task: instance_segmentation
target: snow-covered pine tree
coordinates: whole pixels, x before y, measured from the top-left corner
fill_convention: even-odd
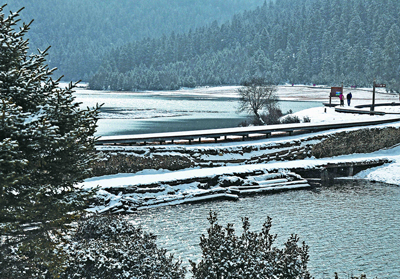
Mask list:
[[[56,232],[75,218],[75,212],[84,206],[89,194],[76,189],[76,184],[88,175],[90,162],[94,159],[95,132],[99,107],[94,108],[80,109],[73,95],[73,90],[77,84],[70,83],[64,90],[59,87],[59,79],[54,81],[51,77],[55,69],[49,69],[45,63],[48,49],[28,56],[28,40],[24,38],[29,29],[30,24],[19,24],[19,11],[6,16],[2,13],[5,5],[0,8],[0,156],[0,277],[4,278],[31,275],[37,277],[39,273],[59,272],[58,268],[61,254],[56,254]]]
[[[14,196],[12,195],[4,199],[5,195],[11,193],[10,189],[22,178],[21,171],[27,162],[22,157],[20,152],[18,151],[19,147],[18,141],[11,139],[16,137],[23,125],[23,116],[22,109],[13,104],[8,100],[2,98],[0,106],[0,137],[2,140],[0,143],[0,196],[1,209],[5,208],[4,203]]]

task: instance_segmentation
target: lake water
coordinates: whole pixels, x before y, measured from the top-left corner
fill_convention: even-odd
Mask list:
[[[310,257],[309,268],[315,278],[334,278],[334,272],[338,272],[341,278],[350,278],[351,274],[359,276],[362,272],[366,273],[368,278],[400,278],[400,236],[399,232],[400,218],[400,187],[386,184],[354,181],[351,180],[334,186],[287,192],[270,195],[263,195],[243,198],[236,202],[225,201],[151,209],[127,216],[130,220],[158,236],[158,245],[181,258],[185,266],[189,266],[188,259],[199,261],[201,256],[199,245],[201,234],[205,233],[209,225],[206,219],[210,210],[216,211],[221,224],[234,223],[238,233],[240,233],[241,217],[249,217],[252,230],[260,230],[267,216],[272,217],[272,234],[279,234],[275,244],[281,247],[291,234],[295,233],[310,246]]]
[[[310,247],[310,259],[309,268],[315,278],[334,278],[334,272],[338,272],[341,278],[350,278],[351,274],[360,275],[363,271],[370,278],[400,278],[400,236],[399,232],[400,220],[400,187],[386,184],[348,181],[332,187],[323,187],[312,190],[293,191],[271,195],[263,195],[243,198],[236,202],[226,201],[152,209],[128,216],[135,223],[158,236],[158,244],[182,259],[185,266],[189,266],[188,259],[198,261],[202,255],[199,246],[200,236],[208,227],[207,215],[211,209],[218,212],[220,224],[235,223],[239,233],[241,217],[249,217],[253,230],[259,230],[268,215],[273,218],[272,233],[278,234],[276,245],[281,246],[292,233],[297,233]],[[83,90],[79,89],[76,94],[77,100],[85,106],[92,106],[98,103],[104,103],[99,122],[98,135],[118,135],[203,129],[234,127],[247,119],[246,114],[236,114],[238,102],[236,98],[180,94],[169,94],[153,92],[147,93],[120,93]],[[296,111],[323,105],[319,102],[279,102],[283,113],[290,109]]]
[[[276,245],[281,246],[292,233],[297,233],[310,247],[310,259],[309,268],[315,278],[334,278],[334,272],[338,272],[341,278],[350,278],[351,274],[360,275],[363,271],[370,278],[400,278],[400,236],[399,232],[400,220],[400,187],[386,184],[350,181],[330,187],[287,192],[271,195],[263,195],[243,198],[236,202],[225,201],[151,209],[127,217],[135,223],[158,236],[158,244],[182,259],[185,266],[189,266],[188,259],[198,261],[202,255],[199,246],[200,236],[208,227],[207,216],[210,210],[217,211],[221,224],[233,223],[240,234],[241,217],[249,216],[252,230],[260,230],[268,215],[273,219],[272,233],[278,234]],[[79,89],[76,94],[77,100],[89,106],[104,102],[99,123],[98,135],[115,135],[233,127],[247,119],[245,114],[236,114],[238,102],[236,98],[181,94],[145,93],[119,93],[83,90]],[[320,102],[280,102],[283,113],[289,110],[298,111],[312,107],[321,106]]]
[[[78,102],[82,102],[84,107],[88,106],[92,107],[97,103],[105,103],[102,108],[98,125],[97,135],[101,135],[105,136],[179,131],[224,128],[236,127],[248,118],[245,113],[237,114],[238,99],[230,97],[215,97],[210,94],[205,95],[193,94],[181,94],[177,91],[173,93],[158,92],[138,93],[114,92],[108,92],[78,89],[76,94]],[[295,112],[305,109],[323,105],[319,102],[295,102],[284,101],[279,103],[283,112],[287,112],[290,109]]]

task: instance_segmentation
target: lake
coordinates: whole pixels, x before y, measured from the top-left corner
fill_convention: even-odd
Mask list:
[[[96,103],[103,104],[98,125],[97,135],[105,136],[179,131],[224,128],[236,127],[241,123],[249,119],[245,113],[236,113],[238,105],[238,99],[233,97],[231,93],[227,96],[207,94],[195,94],[181,93],[177,91],[171,93],[165,92],[130,93],[126,92],[109,92],[89,90],[78,88],[75,95],[78,102],[82,102],[84,107],[88,106],[93,107]],[[313,107],[322,106],[321,102],[308,102],[282,101],[278,104],[284,113],[291,109],[294,112]]]
[[[310,259],[309,268],[315,278],[334,278],[334,272],[338,272],[341,278],[348,278],[352,275],[360,275],[363,271],[370,278],[378,277],[379,279],[400,277],[400,236],[399,232],[400,218],[400,186],[349,180],[334,186],[287,192],[271,195],[262,195],[243,198],[236,202],[225,201],[151,209],[127,216],[133,222],[158,236],[158,244],[182,259],[185,266],[188,266],[188,259],[198,261],[202,255],[199,246],[200,236],[208,227],[207,216],[210,210],[218,212],[220,224],[233,223],[240,233],[241,217],[249,217],[253,230],[260,230],[267,216],[272,217],[272,233],[278,234],[276,245],[281,246],[292,233],[297,233],[310,247]],[[182,94],[178,91],[173,94],[163,92],[133,93],[107,92],[77,89],[76,100],[91,107],[97,103],[105,103],[100,115],[98,135],[117,135],[233,127],[246,120],[246,114],[236,114],[238,100],[231,95],[225,96],[218,95]],[[283,113],[291,108],[294,112],[323,105],[319,102],[286,102],[279,102]]]
[[[221,224],[234,223],[238,234],[240,233],[241,217],[249,217],[252,230],[260,230],[268,215],[272,218],[272,233],[278,235],[275,245],[281,247],[292,233],[298,234],[301,242],[305,241],[310,247],[310,256],[309,269],[315,278],[334,278],[334,272],[338,272],[341,278],[350,278],[351,274],[359,276],[362,272],[366,273],[368,278],[400,278],[400,236],[399,232],[400,216],[400,187],[392,185],[349,180],[331,187],[322,187],[311,190],[293,191],[270,195],[262,195],[243,198],[236,202],[226,201],[167,207],[147,210],[127,217],[135,223],[158,236],[158,245],[181,258],[185,266],[189,266],[188,259],[196,261],[200,260],[201,252],[199,245],[201,234],[205,233],[209,225],[206,219],[210,210],[216,211]]]

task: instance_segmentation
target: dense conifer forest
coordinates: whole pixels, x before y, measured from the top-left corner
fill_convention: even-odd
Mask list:
[[[399,24],[400,2],[396,0],[281,0],[274,2],[266,1],[260,7],[234,15],[230,20],[223,23],[214,22],[185,33],[174,33],[157,38],[147,38],[113,49],[104,59],[102,66],[89,82],[92,89],[133,90],[153,90],[176,89],[182,87],[231,85],[238,84],[255,76],[266,78],[276,84],[291,83],[339,85],[343,83],[347,86],[371,86],[374,81],[387,83],[391,90],[399,91],[400,57],[400,31]]]
[[[173,30],[176,34],[185,33],[192,29],[203,26],[213,21],[224,22],[240,11],[253,9],[262,4],[265,0],[203,0],[199,1],[177,0],[68,0],[8,0],[4,13],[8,15],[8,10],[15,12],[22,7],[26,7],[21,16],[22,21],[29,22],[34,19],[28,36],[30,40],[30,51],[35,52],[37,48],[44,50],[51,44],[47,61],[50,67],[57,67],[59,74],[65,75],[65,81],[82,79],[86,82],[98,69],[104,56],[113,48],[144,38],[159,38],[164,34],[169,35]]]

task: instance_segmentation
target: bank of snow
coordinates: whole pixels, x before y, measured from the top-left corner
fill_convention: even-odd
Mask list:
[[[334,159],[355,159],[386,158],[390,159],[393,163],[363,171],[355,176],[356,179],[364,179],[372,181],[384,182],[386,183],[400,185],[400,147],[395,147],[385,150],[381,150],[371,154],[357,154],[342,156]],[[315,108],[312,108],[292,114],[298,116],[301,120],[305,117],[309,117],[312,123],[331,122],[339,122],[351,120],[352,121],[358,121],[374,119],[379,119],[383,117],[390,117],[388,116],[374,116],[358,114],[340,113],[335,112],[334,108],[319,107]],[[400,107],[395,107],[389,106],[387,107],[376,107],[376,110],[395,113],[400,113]],[[400,123],[392,123],[386,126],[400,128]],[[323,160],[332,160],[335,158],[327,158]],[[382,102],[387,101],[383,99]],[[367,111],[370,108],[366,108]]]
[[[270,176],[275,182],[281,178],[285,178],[291,169],[301,168],[311,170],[329,164],[343,163],[356,164],[360,162],[383,160],[390,162],[384,166],[367,170],[357,174],[354,178],[383,182],[400,185],[400,146],[392,148],[368,154],[354,154],[320,159],[310,158],[296,161],[274,162],[262,164],[229,166],[213,168],[190,169],[178,171],[152,170],[147,170],[134,174],[119,174],[93,178],[86,180],[82,186],[86,189],[90,189],[100,186],[98,193],[98,199],[101,203],[90,209],[90,211],[99,212],[127,213],[142,209],[163,206],[217,199],[229,199],[234,200],[246,192],[253,191],[253,193],[307,188],[309,185],[300,176],[294,181],[290,179],[283,183],[275,183],[264,180],[266,176]],[[258,177],[263,177],[263,181],[259,183],[251,183],[258,178],[249,176],[243,185],[244,190],[240,191],[241,186],[221,187],[224,182],[234,185],[237,180],[242,180],[240,173],[259,173]],[[215,179],[219,180],[216,186],[203,188],[202,181]],[[266,187],[259,186],[267,183]]]
[[[384,156],[392,160],[392,163],[387,164],[383,166],[369,169],[361,172],[356,175],[355,178],[360,179],[365,179],[371,181],[383,182],[400,186],[400,147],[398,146],[393,148],[376,152],[377,155]]]
[[[377,152],[369,154],[355,154],[336,157],[338,158],[324,158],[329,161],[341,159],[352,160],[358,159],[387,158],[394,162],[384,166],[373,168],[362,172],[353,177],[357,179],[366,179],[366,180],[382,182],[393,184],[400,185],[400,147],[395,147],[385,150],[381,150]],[[377,119],[389,116],[374,116],[358,114],[340,113],[335,112],[334,108],[319,107],[315,108],[312,108],[292,114],[298,116],[301,120],[305,117],[309,117],[312,123],[331,122],[358,121]],[[377,107],[376,110],[384,111],[388,111],[396,113],[400,113],[400,107]],[[400,127],[400,123],[393,123],[383,126],[387,126],[399,128]],[[385,103],[385,100],[381,101]]]
[[[353,178],[366,179],[373,181],[377,181],[400,185],[400,146],[371,153],[346,155],[321,159],[311,158],[300,160],[281,162],[274,162],[262,164],[243,165],[209,168],[188,169],[178,171],[156,170],[146,170],[138,173],[109,175],[87,179],[82,185],[85,188],[92,188],[99,186],[110,188],[128,187],[133,185],[152,184],[159,182],[186,180],[192,178],[213,177],[211,176],[233,174],[243,172],[253,172],[259,170],[284,170],[298,168],[310,169],[330,163],[354,163],[364,161],[372,160],[386,159],[392,162],[384,166],[370,169],[359,173]]]

